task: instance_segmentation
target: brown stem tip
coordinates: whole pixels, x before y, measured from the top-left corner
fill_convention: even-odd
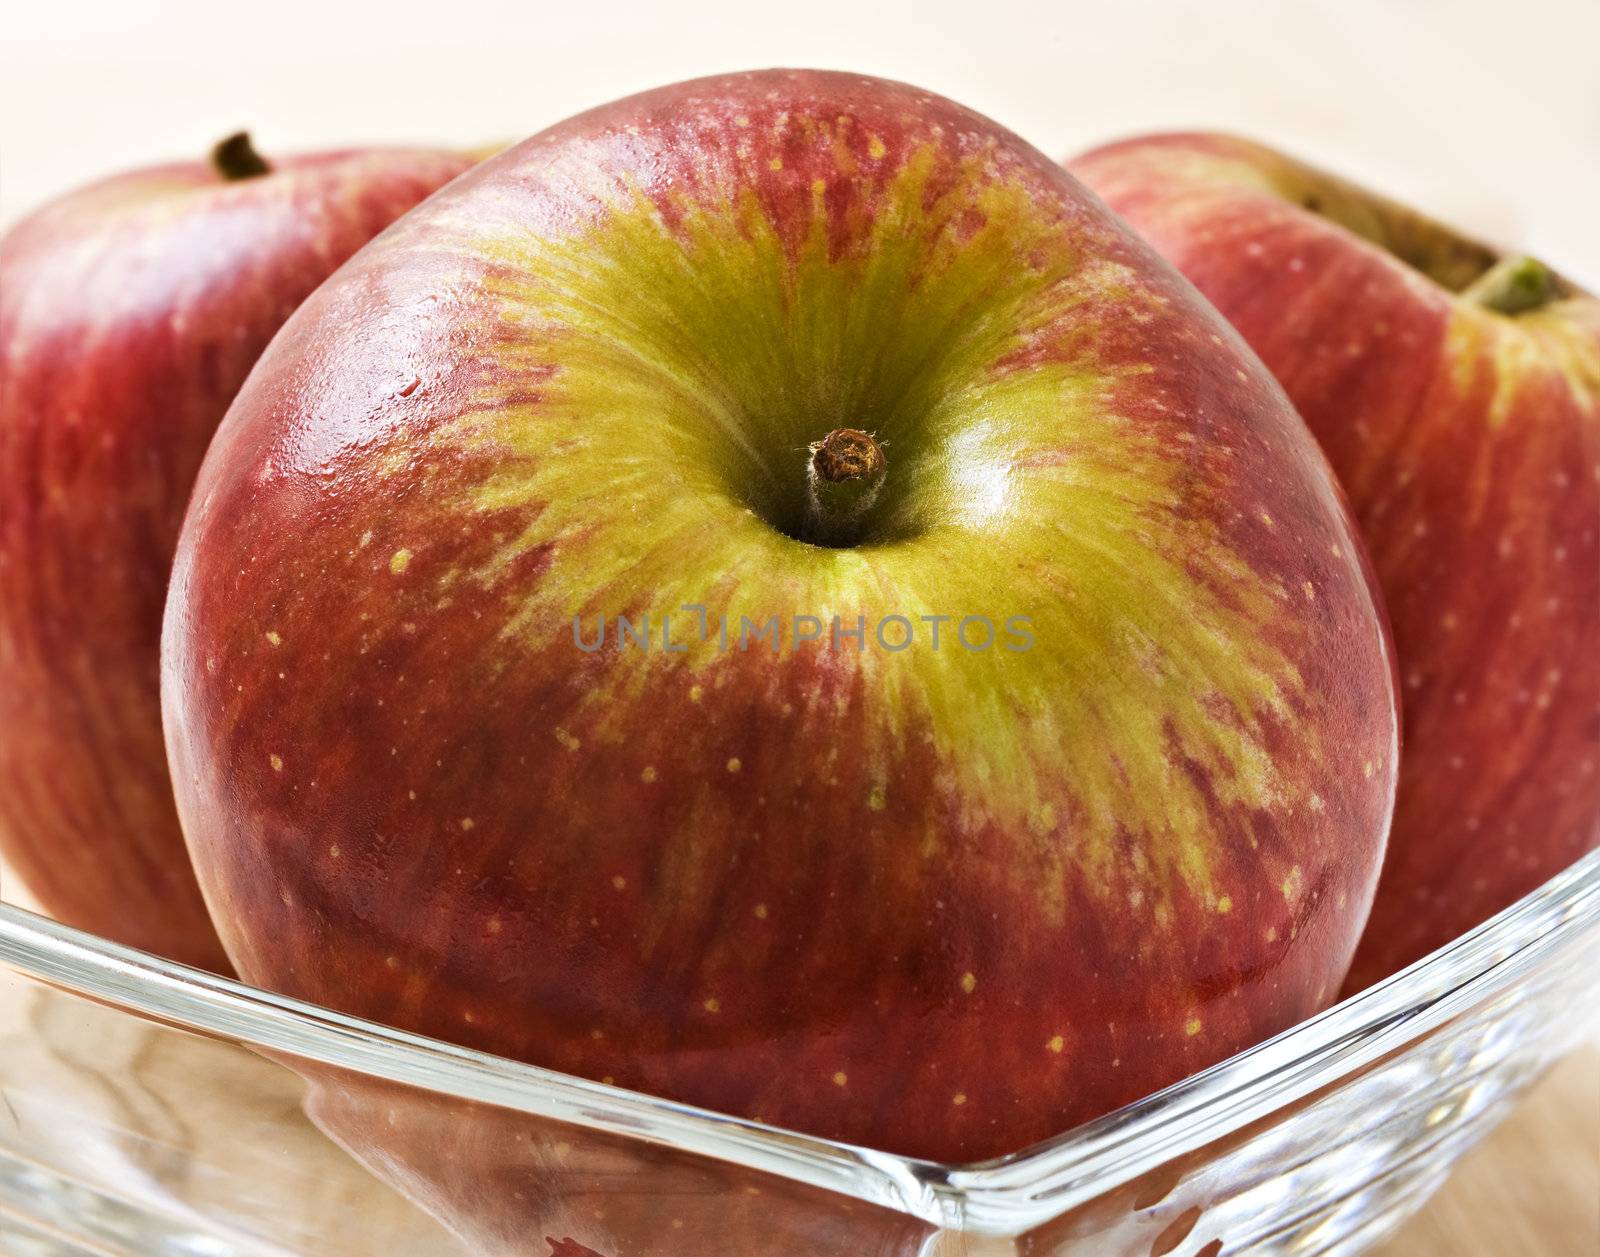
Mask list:
[[[256,151],[247,131],[239,131],[222,139],[213,147],[210,157],[212,166],[225,182],[233,182],[260,176],[270,172],[271,167]]]
[[[812,465],[819,479],[829,483],[881,479],[887,469],[887,461],[880,446],[870,434],[856,429],[842,428],[831,431],[820,441],[813,443],[809,448],[812,458]]]
[[[807,471],[808,501],[807,539],[823,545],[848,545],[854,540],[884,481],[888,464],[882,448],[871,434],[857,429],[839,428],[809,446]]]

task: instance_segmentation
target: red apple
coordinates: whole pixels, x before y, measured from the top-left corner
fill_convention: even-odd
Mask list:
[[[242,382],[283,321],[336,266],[402,213],[470,164],[464,156],[425,150],[351,150],[263,162],[240,135],[218,146],[214,161],[165,165],[113,178],[68,195],[24,219],[0,241],[0,849],[44,906],[62,921],[213,970],[227,967],[183,848],[162,745],[158,690],[160,617],[179,526],[205,447]]]
[[[1400,663],[1406,734],[1393,835],[1373,912],[1350,979],[1354,988],[1376,980],[1429,952],[1524,895],[1600,841],[1600,303],[1527,258],[1507,257],[1399,205],[1256,144],[1216,135],[1166,135],[1109,145],[1069,166],[1186,274],[1238,329],[1277,376],[1322,444],[1351,499],[1387,599]]]
[[[241,392],[208,455],[179,547],[162,651],[166,726],[184,829],[229,954],[246,980],[439,1037],[685,1101],[903,1153],[961,1161],[1016,1150],[1209,1064],[1321,1008],[1336,994],[1369,903],[1389,818],[1397,726],[1384,626],[1332,475],[1278,387],[1218,315],[1056,165],[992,121],[911,87],[845,74],[769,71],[673,85],[581,115],[490,159],[365,249],[291,319]]]

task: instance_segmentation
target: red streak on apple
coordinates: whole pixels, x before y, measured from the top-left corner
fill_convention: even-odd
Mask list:
[[[69,924],[206,968],[228,970],[183,847],[167,771],[158,698],[159,631],[171,560],[188,495],[208,442],[241,383],[277,329],[329,272],[390,222],[471,163],[457,155],[423,150],[365,150],[283,158],[261,176],[225,182],[207,163],[174,164],[123,175],[75,192],[25,218],[0,241],[0,849],[47,910]]]

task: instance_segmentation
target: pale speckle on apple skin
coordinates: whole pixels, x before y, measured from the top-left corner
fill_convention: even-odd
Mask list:
[[[618,891],[624,890],[627,885],[627,879],[620,875],[616,875],[611,878],[611,883],[614,889]]]
[[[283,772],[284,762],[280,755],[274,754],[269,755],[269,763],[272,769],[275,773],[279,773]]]
[[[264,634],[266,642],[275,647],[281,646],[282,641],[282,637],[276,630],[269,630]]]
[[[409,565],[412,555],[409,549],[402,548],[395,551],[391,556],[389,566],[391,573],[398,575],[403,574]]]
[[[848,1077],[846,1073],[842,1071],[838,1071],[833,1074],[832,1079],[833,1084],[838,1087],[845,1087],[848,1082]]]
[[[1059,1054],[1064,1051],[1065,1043],[1064,1037],[1058,1034],[1052,1037],[1047,1043],[1047,1050],[1053,1053]]]
[[[1193,1017],[1189,1019],[1184,1028],[1187,1037],[1194,1037],[1201,1033],[1203,1026],[1201,1019],[1197,1017]]]
[[[970,995],[976,989],[977,981],[975,974],[969,971],[963,974],[960,980],[960,985],[963,992]]]

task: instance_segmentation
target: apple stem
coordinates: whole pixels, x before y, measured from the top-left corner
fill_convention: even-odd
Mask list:
[[[247,131],[240,131],[226,137],[217,143],[211,151],[211,165],[225,182],[234,182],[264,175],[270,172],[271,167],[259,154],[254,147]]]
[[[1560,284],[1549,268],[1535,258],[1525,255],[1511,255],[1501,260],[1462,291],[1463,298],[1490,310],[1507,315],[1515,315],[1542,307],[1560,295]]]
[[[807,466],[808,514],[805,539],[820,545],[841,546],[850,544],[856,537],[886,478],[887,460],[879,443],[868,433],[857,429],[839,428],[809,446]]]

